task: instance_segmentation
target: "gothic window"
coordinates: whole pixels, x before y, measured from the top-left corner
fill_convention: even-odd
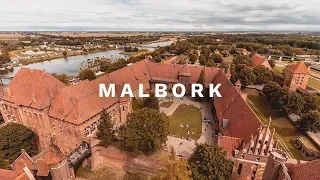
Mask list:
[[[242,170],[242,164],[239,164],[237,174],[240,175]]]
[[[125,107],[123,105],[123,113],[125,111]]]

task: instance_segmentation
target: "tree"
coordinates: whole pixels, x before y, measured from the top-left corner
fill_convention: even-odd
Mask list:
[[[67,57],[67,51],[63,51],[63,53],[62,53],[64,57]]]
[[[154,109],[147,108],[143,108],[139,110],[129,114],[125,125],[120,128],[118,138],[119,136],[119,145],[123,148],[128,151],[134,152],[136,154],[147,153],[151,153],[157,151],[161,146],[161,144],[165,142],[167,138],[168,132],[169,119],[164,113]]]
[[[284,112],[289,115],[289,114],[294,113],[300,115],[305,105],[305,102],[303,98],[299,93],[295,92],[290,92],[288,93],[282,97],[282,103],[283,103],[281,107],[281,111]]]
[[[32,131],[26,127],[20,124],[12,123],[10,123],[0,128],[0,153],[4,158],[0,164],[4,165],[9,162],[9,164],[13,163],[13,162],[21,153],[21,149],[24,149],[30,156],[34,155],[38,153],[38,148],[37,135]],[[7,167],[0,167],[3,168],[9,168]],[[2,162],[5,161],[5,163]]]
[[[232,48],[230,51],[230,54],[238,54],[238,52],[236,48]]]
[[[283,96],[288,93],[288,90],[283,89],[280,85],[274,82],[270,81],[263,87],[262,92],[265,96],[267,100],[271,103],[272,107],[276,108],[280,108],[282,105],[283,104],[282,101]]]
[[[201,65],[205,65],[206,63],[206,57],[204,55],[200,54],[199,58],[199,62]]]
[[[103,109],[100,113],[100,117],[99,124],[97,128],[98,129],[97,136],[97,137],[101,142],[100,144],[103,146],[107,147],[108,146],[114,141],[115,137],[115,133],[113,129],[113,122],[112,122],[110,114],[108,113],[106,109]]]
[[[273,68],[275,67],[275,60],[271,59],[269,60],[268,61],[268,62],[272,69]]]
[[[197,61],[198,57],[196,54],[192,54],[189,59],[189,61],[193,64]]]
[[[308,113],[302,115],[302,117],[300,121],[300,127],[303,132],[311,131],[313,132],[317,132],[319,130],[320,126],[320,115],[319,111],[312,111]]]
[[[87,69],[83,69],[79,74],[78,77],[82,80],[83,80],[87,79],[91,81],[92,80],[96,79],[95,73],[89,68],[85,68]]]
[[[320,96],[316,95],[303,94],[304,101],[306,102],[305,106],[303,110],[304,113],[308,113],[307,112],[315,110],[320,109]]]
[[[215,63],[211,60],[208,60],[205,64],[206,67],[216,67]]]
[[[146,108],[151,108],[157,110],[159,110],[160,109],[159,104],[158,98],[154,96],[156,95],[154,93],[150,93],[150,96],[145,98],[143,98],[143,101],[142,106]]]
[[[211,60],[212,58],[214,62],[217,63],[221,63],[223,60],[222,56],[219,54],[214,54],[211,56]]]
[[[244,55],[236,55],[233,60],[233,63],[237,64],[235,65],[241,64],[250,65],[249,57]]]
[[[254,84],[254,83],[256,79],[256,77],[251,68],[247,67],[246,67],[242,69],[238,75],[240,81],[242,85],[242,86],[246,86]]]
[[[178,159],[175,152],[173,148],[172,148],[170,153],[169,155],[165,154],[162,154],[161,158],[160,156],[161,164],[162,167],[159,171],[159,179],[162,180],[188,180],[192,178],[190,178],[191,172],[188,168],[188,166],[187,161],[186,161],[183,159]]]
[[[192,171],[192,178],[198,180],[216,179],[225,180],[229,179],[233,166],[232,162],[228,160],[225,159],[225,153],[221,151],[221,148],[216,144],[210,146],[206,144],[200,144],[202,145],[197,145],[195,152],[193,153],[188,161],[189,166]]]
[[[53,73],[52,75],[62,82],[67,85],[69,84],[68,78],[66,74],[59,74]]]
[[[256,79],[255,83],[258,84],[263,84],[268,82],[272,80],[273,80],[273,75],[271,71],[266,67],[262,65],[259,65],[255,67],[254,66],[253,71],[256,77]]]

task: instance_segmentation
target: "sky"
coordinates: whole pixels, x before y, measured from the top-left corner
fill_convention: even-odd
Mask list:
[[[320,0],[210,0],[49,0],[0,0],[0,31],[315,31],[320,32]]]

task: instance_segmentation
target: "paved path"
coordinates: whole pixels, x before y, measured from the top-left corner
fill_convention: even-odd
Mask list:
[[[167,146],[169,151],[172,146],[174,148],[177,154],[177,155],[181,155],[185,158],[189,158],[195,149],[196,145],[194,144],[199,143],[205,143],[209,144],[213,143],[212,132],[211,124],[206,125],[208,124],[206,122],[202,121],[202,133],[200,137],[197,141],[193,140],[188,140],[180,138],[169,136],[168,137]],[[213,116],[210,109],[209,101],[199,102],[195,101],[190,97],[185,97],[182,99],[174,97],[173,99],[174,103],[168,108],[162,107],[161,106],[160,111],[164,112],[166,115],[171,116],[178,106],[182,104],[193,105],[199,108],[201,112],[202,116],[213,121]],[[168,100],[164,98],[159,98],[160,103],[163,102],[167,102]],[[167,95],[172,96],[172,93]]]

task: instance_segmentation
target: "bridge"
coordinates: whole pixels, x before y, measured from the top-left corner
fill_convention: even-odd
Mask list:
[[[85,142],[82,142],[79,146],[70,153],[68,154],[67,159],[69,166],[73,166],[85,158],[89,155],[91,154],[91,149],[89,144]]]

